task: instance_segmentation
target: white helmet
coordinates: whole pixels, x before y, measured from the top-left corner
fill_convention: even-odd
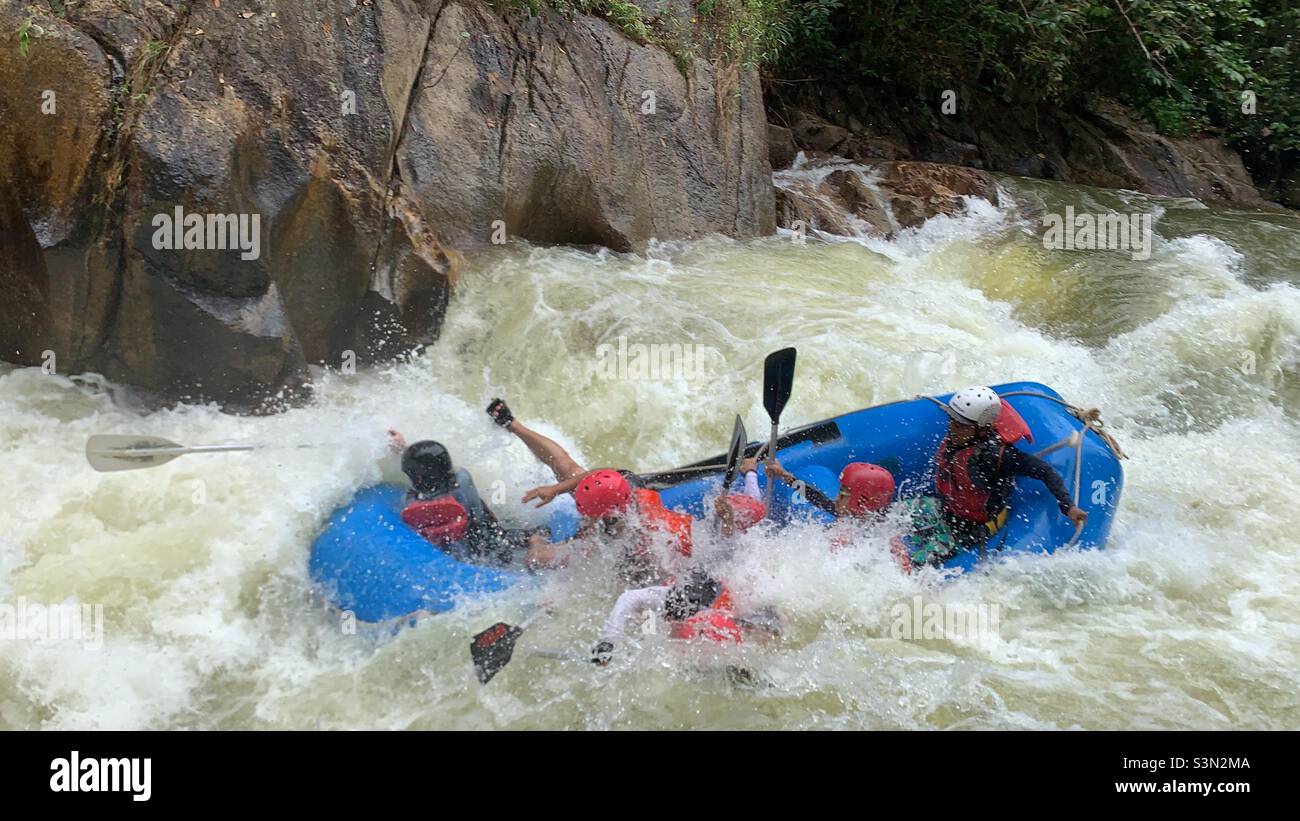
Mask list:
[[[957,392],[953,395],[945,409],[951,417],[960,423],[985,427],[993,425],[1001,414],[1001,399],[991,388],[984,386],[973,386]]]

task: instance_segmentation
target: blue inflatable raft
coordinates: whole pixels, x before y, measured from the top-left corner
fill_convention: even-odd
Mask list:
[[[1004,552],[1052,552],[1071,543],[1083,549],[1105,546],[1122,491],[1123,475],[1118,455],[1094,429],[1085,427],[1056,392],[1039,383],[1021,382],[994,386],[994,390],[1021,415],[1033,439],[1018,446],[1042,457],[1062,475],[1067,489],[1077,496],[1079,506],[1088,512],[1088,522],[1076,538],[1074,525],[1062,515],[1052,494],[1038,481],[1019,480],[1009,500],[1010,516],[1002,529],[990,542]],[[898,498],[934,495],[933,457],[947,430],[949,419],[935,400],[945,403],[952,394],[872,407],[792,430],[778,439],[778,455],[784,467],[799,479],[833,498],[838,494],[838,474],[848,462],[863,461],[882,465],[896,477]],[[707,500],[718,490],[718,465],[723,456],[692,466],[647,477],[651,486],[659,489],[666,505],[703,518]],[[770,518],[783,523],[797,516],[830,521],[830,516],[798,499],[788,486],[776,483]],[[968,570],[981,560],[979,551],[963,551],[943,564],[950,569]],[[750,443],[745,455],[755,455],[762,443]],[[1067,440],[1082,431],[1082,443],[1067,444]]]
[[[338,608],[353,612],[361,621],[376,622],[405,616],[418,611],[446,612],[464,597],[498,592],[526,580],[525,573],[470,565],[454,559],[418,535],[400,519],[403,488],[379,484],[361,490],[351,502],[335,511],[312,547],[308,570]],[[1054,391],[1038,383],[1023,382],[995,386],[995,390],[1020,414],[1032,434],[1032,442],[1020,442],[1021,449],[1039,454],[1059,471],[1089,517],[1085,528],[1076,537],[1074,525],[1060,513],[1054,497],[1037,481],[1021,480],[1010,498],[1010,517],[995,539],[1001,552],[1051,552],[1068,544],[1091,549],[1105,545],[1121,495],[1123,476],[1118,456],[1097,432],[1080,421]],[[933,494],[933,455],[946,431],[948,418],[932,399],[923,398],[864,409],[789,431],[778,440],[779,459],[792,474],[831,497],[837,496],[839,471],[850,461],[869,461],[886,467],[897,479],[899,498]],[[704,519],[708,500],[719,491],[722,455],[684,468],[644,476],[648,486],[660,490],[666,505]],[[797,517],[830,518],[801,500],[787,486],[776,485],[770,516],[779,526]],[[553,541],[573,536],[578,523],[571,507],[557,506],[549,517]],[[982,558],[977,551],[963,551],[944,564],[951,569],[968,570]],[[750,443],[746,453],[753,456],[762,443]],[[1069,439],[1082,431],[1082,441]]]

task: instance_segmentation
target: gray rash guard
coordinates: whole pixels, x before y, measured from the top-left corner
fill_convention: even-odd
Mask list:
[[[467,532],[460,551],[453,551],[452,555],[459,559],[479,561],[486,560],[503,565],[511,563],[515,554],[526,547],[529,535],[541,531],[534,529],[511,529],[502,526],[495,515],[483,501],[469,472],[461,467],[455,470],[454,484],[447,492],[435,494],[419,494],[410,489],[406,496],[406,503],[436,498],[443,495],[451,495],[466,509],[469,519]]]

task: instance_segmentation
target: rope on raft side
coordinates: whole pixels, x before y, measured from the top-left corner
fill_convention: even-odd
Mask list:
[[[1060,398],[1033,391],[1014,391],[999,395],[1003,397],[1026,395],[1050,400],[1062,405],[1088,429],[1092,430],[1110,448],[1117,458],[1122,459],[1128,458],[1111,433],[1104,429],[1104,423],[1101,418],[1101,412],[1099,408],[1084,409],[1071,404]]]

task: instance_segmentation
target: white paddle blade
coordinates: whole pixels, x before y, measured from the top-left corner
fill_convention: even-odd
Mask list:
[[[187,452],[187,448],[160,437],[137,435],[94,435],[87,440],[86,453],[87,459],[93,469],[100,472],[115,472],[157,466],[166,463]]]

